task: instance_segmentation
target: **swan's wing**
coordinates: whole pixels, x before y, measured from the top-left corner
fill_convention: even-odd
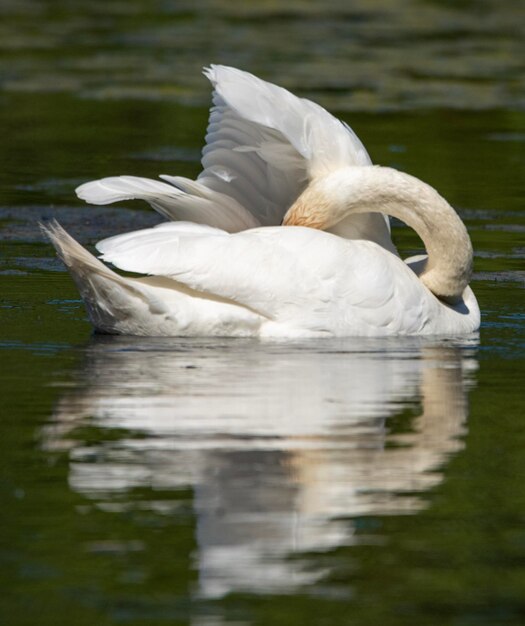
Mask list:
[[[213,99],[202,162],[204,169],[197,180],[208,187],[234,198],[254,215],[262,225],[276,225],[280,223],[286,211],[303,190],[310,180],[344,166],[372,164],[364,147],[353,131],[318,105],[308,100],[296,97],[285,89],[264,81],[246,72],[223,66],[213,65],[204,72],[214,86]]]
[[[137,199],[145,200],[157,211],[169,220],[189,220],[193,222],[222,228],[230,232],[256,227],[260,224],[256,218],[231,197],[190,180],[179,177],[177,186],[171,183],[170,177],[166,176],[167,182],[132,176],[118,176],[105,178],[83,184],[76,189],[77,196],[91,204],[102,205],[124,200]]]
[[[106,204],[120,200],[139,198],[148,201],[153,208],[171,220],[189,220],[222,228],[230,233],[262,225],[278,225],[287,210],[311,179],[344,166],[355,165],[369,165],[371,161],[365,149],[353,131],[318,105],[308,100],[299,98],[284,89],[259,79],[249,73],[223,66],[213,66],[205,71],[214,88],[213,101],[202,159],[203,169],[196,182],[183,177],[163,175],[165,183],[129,176],[106,178],[81,185],[77,190],[79,197],[93,204]],[[388,221],[376,214],[352,216],[333,231],[344,237],[372,239],[387,247],[389,243]]]
[[[125,271],[168,277],[204,293],[233,301],[271,319],[283,319],[297,316],[292,311],[309,306],[307,301],[323,291],[318,278],[313,274],[309,275],[300,259],[306,255],[305,249],[299,256],[298,251],[309,243],[309,234],[320,232],[309,229],[296,229],[304,232],[291,248],[281,244],[278,237],[267,238],[277,229],[257,229],[234,234],[193,224],[167,223],[156,227],[109,238],[96,244],[102,259]]]
[[[429,311],[424,289],[409,268],[399,259],[371,242],[361,241],[347,241],[324,232],[306,228],[261,228],[231,235],[223,231],[192,225],[168,223],[149,229],[110,238],[97,244],[103,259],[123,270],[168,277],[199,291],[236,302],[272,320],[319,332],[324,330],[341,334],[376,334],[384,327],[386,335],[399,330],[406,332],[406,319],[412,332],[417,332],[427,322]]]

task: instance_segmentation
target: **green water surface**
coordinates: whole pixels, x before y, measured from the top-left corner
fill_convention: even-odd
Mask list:
[[[0,104],[0,622],[9,626],[74,624],[309,625],[520,625],[525,614],[525,412],[524,407],[525,285],[525,127],[521,3],[409,1],[394,3],[293,2],[285,9],[275,2],[89,2],[2,2]],[[143,339],[93,336],[74,285],[38,229],[38,222],[55,217],[87,247],[106,236],[155,224],[161,219],[141,203],[91,208],[75,198],[74,187],[92,178],[123,173],[155,177],[161,172],[196,177],[207,117],[208,87],[198,68],[214,60],[238,65],[316,99],[350,123],[376,162],[402,169],[432,184],[454,205],[467,225],[475,250],[473,287],[483,312],[481,333],[463,340],[338,340],[266,344],[251,340]],[[406,257],[422,248],[416,234],[394,223],[394,239]]]

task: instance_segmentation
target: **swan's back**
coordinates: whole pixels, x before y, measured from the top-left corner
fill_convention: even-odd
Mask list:
[[[399,258],[372,242],[345,240],[329,233],[301,227],[255,229],[231,235],[222,231],[192,225],[190,230],[183,224],[166,224],[155,228],[112,238],[98,244],[103,259],[123,270],[161,276],[177,281],[201,293],[219,297],[255,312],[267,322],[261,328],[261,335],[293,328],[306,334],[358,335],[439,334],[441,325],[449,330],[458,325],[473,330],[472,315],[463,315],[460,307],[456,310],[441,303],[419,280],[413,271]],[[469,304],[471,314],[475,302]]]

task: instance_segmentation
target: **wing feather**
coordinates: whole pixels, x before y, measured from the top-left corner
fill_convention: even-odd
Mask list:
[[[145,200],[156,210],[170,220],[187,220],[235,231],[245,228],[251,228],[259,225],[257,219],[232,198],[194,182],[191,193],[187,193],[177,186],[163,182],[135,176],[120,176],[106,178],[86,183],[78,187],[76,191],[79,197],[92,204],[108,204],[122,200],[139,199]],[[188,179],[179,178],[181,187],[184,180],[188,183]],[[171,181],[170,177],[164,176],[165,180]]]
[[[341,167],[371,165],[371,160],[363,145],[349,126],[334,117],[320,106],[306,99],[299,98],[282,88],[264,81],[246,72],[223,66],[213,65],[204,71],[214,87],[213,100],[203,157],[204,170],[199,177],[214,189],[233,197],[256,216],[261,225],[276,225],[280,223],[286,211],[312,179],[325,175]],[[362,238],[371,240],[392,251],[388,218],[379,214],[362,214],[350,216],[334,227],[332,232],[346,238]],[[208,167],[225,166],[230,175],[228,181],[209,177]],[[260,182],[254,183],[257,176]]]
[[[203,170],[193,184],[184,178],[164,176],[164,182],[130,176],[112,177],[84,184],[77,189],[78,196],[97,205],[135,198],[143,199],[170,220],[188,220],[221,228],[230,232],[236,232],[262,225],[267,226],[280,224],[285,213],[311,180],[341,167],[370,165],[371,161],[364,147],[350,127],[338,120],[317,104],[295,96],[286,90],[240,70],[214,64],[204,72],[213,85],[213,99],[202,157]],[[362,214],[349,217],[331,231],[345,238],[363,238],[372,240],[387,248],[391,247],[388,220],[378,214]]]
[[[233,301],[256,312],[273,321],[311,330],[339,334],[367,334],[388,334],[420,331],[430,318],[429,309],[434,299],[424,288],[411,270],[396,256],[367,241],[347,241],[324,232],[306,228],[261,228],[234,234],[193,224],[170,223],[104,240],[97,246],[104,260],[123,270],[171,278],[195,290]]]

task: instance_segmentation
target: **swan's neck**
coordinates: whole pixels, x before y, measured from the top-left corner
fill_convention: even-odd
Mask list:
[[[414,229],[423,241],[428,255],[426,266],[420,276],[421,281],[437,296],[445,300],[453,301],[460,298],[470,279],[473,255],[471,242],[465,227],[455,211],[432,187],[414,177],[390,168],[373,166],[344,168],[311,183],[286,214],[283,224],[308,226],[324,229],[329,227],[353,213],[381,212],[398,218]]]

